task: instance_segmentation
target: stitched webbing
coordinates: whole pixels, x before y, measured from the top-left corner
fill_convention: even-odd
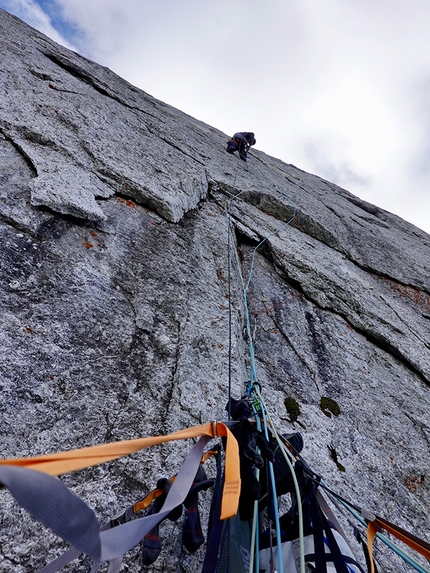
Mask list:
[[[144,517],[111,529],[100,528],[94,512],[59,480],[44,473],[17,466],[0,466],[0,482],[7,487],[19,503],[35,517],[65,540],[72,544],[73,548],[64,555],[46,567],[44,571],[56,571],[83,551],[95,560],[91,571],[96,571],[100,561],[112,561],[109,571],[113,573],[118,571],[124,554],[141,540],[149,530],[170,513],[172,509],[183,502],[188,494],[199,465],[203,449],[212,436],[202,436],[190,451],[173,484],[159,513]]]
[[[226,425],[221,422],[209,423],[185,429],[163,436],[149,437],[111,443],[34,457],[0,460],[0,465],[21,466],[51,475],[58,475],[74,471],[116,459],[150,446],[176,440],[204,436],[212,437],[221,436],[227,437],[226,446],[225,479],[221,516],[223,520],[233,516],[237,513],[240,490],[240,478],[238,444]]]
[[[425,541],[384,519],[377,516],[374,521],[369,521],[367,531],[367,540],[371,566],[371,573],[374,573],[374,566],[372,552],[373,544],[376,534],[378,531],[378,526],[383,529],[384,529],[393,535],[398,539],[423,556],[430,561],[430,544]]]
[[[378,516],[375,518],[375,523],[393,535],[398,539],[423,556],[428,560],[430,560],[430,544],[396,525]]]
[[[0,482],[7,487],[21,505],[34,516],[74,547],[65,554],[42,570],[53,573],[82,552],[92,557],[94,561],[92,571],[96,571],[101,561],[111,561],[109,573],[117,573],[120,568],[123,555],[140,541],[155,525],[166,517],[174,507],[181,504],[187,496],[200,463],[203,449],[213,436],[202,436],[189,453],[174,482],[159,513],[144,517],[111,529],[100,528],[94,512],[60,481],[49,475],[20,466],[0,466]]]

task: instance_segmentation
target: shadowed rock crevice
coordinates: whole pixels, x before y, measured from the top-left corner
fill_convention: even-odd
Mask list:
[[[203,156],[202,159],[197,159],[196,154],[192,154],[188,152],[178,143],[174,141],[154,126],[148,123],[147,128],[150,133],[157,136],[163,141],[170,146],[175,150],[185,155],[190,158],[197,163],[205,167],[205,160],[210,158],[207,156]]]
[[[1,140],[6,142],[10,144],[19,154],[24,160],[27,165],[30,169],[31,174],[30,177],[32,178],[37,177],[38,173],[35,165],[32,159],[29,155],[23,148],[14,138],[9,132],[10,127],[7,122],[4,122],[3,127],[1,127],[2,123],[0,119],[0,130]],[[4,181],[5,175],[3,171],[1,177],[1,181]],[[25,131],[26,131],[26,128],[21,128]],[[5,166],[3,163],[3,170],[4,170]]]
[[[94,76],[81,67],[66,58],[59,53],[43,52],[43,55],[52,62],[79,80],[89,85],[102,95],[113,99],[122,105],[136,109],[132,106],[128,106],[126,102],[117,97],[109,90],[108,86],[105,86],[96,80]],[[84,59],[81,55],[77,57]],[[91,63],[88,59],[87,63]]]
[[[382,209],[367,202],[358,198],[358,197],[349,196],[345,198],[351,203],[367,213],[384,221],[385,221],[386,217],[386,212]],[[373,223],[373,220],[362,216],[363,220],[367,222],[372,221]],[[381,226],[386,226],[383,222]]]
[[[278,276],[283,277],[285,281],[300,293],[301,298],[310,302],[322,311],[332,313],[344,320],[349,327],[362,336],[371,344],[400,361],[407,368],[414,374],[418,376],[425,385],[430,386],[430,378],[427,373],[417,362],[413,360],[410,352],[405,352],[406,348],[395,344],[392,335],[386,336],[375,327],[364,328],[361,321],[353,320],[349,313],[340,312],[340,308],[328,304],[323,306],[320,300],[309,292],[305,284],[293,281],[285,272],[285,267],[278,267],[268,244],[265,249],[259,248],[257,258],[264,257],[267,268],[268,264]],[[324,382],[329,381],[327,358],[323,342],[314,327],[314,321],[312,313],[305,311],[304,316],[309,327],[312,344],[312,352],[315,356],[320,379]],[[244,248],[248,250],[248,267],[251,253],[248,248],[256,246],[255,242],[244,236],[236,229],[237,242],[242,261]],[[275,319],[278,305],[274,305],[275,314],[268,313],[274,321],[277,328],[289,342],[288,337],[280,325],[279,319]],[[406,329],[397,327],[389,320],[385,325],[392,333],[393,329],[398,335],[403,336]],[[412,331],[412,340],[419,341],[419,333]],[[427,346],[427,342],[424,336],[420,342],[423,347]],[[403,318],[396,315],[401,320]]]

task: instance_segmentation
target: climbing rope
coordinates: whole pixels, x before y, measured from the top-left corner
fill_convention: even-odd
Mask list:
[[[277,545],[278,567],[278,573],[283,573],[282,545],[278,501],[278,497],[276,489],[276,483],[274,474],[273,463],[269,461],[267,461],[269,471],[270,483],[272,491],[272,497],[273,511],[275,523]],[[264,435],[267,441],[269,441],[269,436],[266,419],[266,414],[264,404],[260,401],[260,413],[263,419],[263,425]],[[260,418],[257,416],[257,429],[261,432]]]
[[[228,341],[228,408],[228,421],[231,421],[231,396],[232,374],[232,314],[231,291],[231,232],[232,228],[231,219],[231,210],[232,202],[244,192],[242,191],[230,198],[226,210],[228,230],[227,244],[228,262]],[[234,176],[233,189],[235,187],[239,163],[237,163]]]
[[[302,573],[305,571],[304,539],[304,529],[302,505],[299,485],[295,473],[294,469],[285,449],[285,445],[283,444],[266,408],[262,397],[258,387],[255,390],[262,405],[267,413],[267,417],[271,427],[271,432],[277,442],[281,452],[289,468],[293,481],[298,503],[299,536],[300,544],[300,565]]]
[[[362,510],[333,491],[324,481],[320,481],[319,484],[327,493],[332,501],[337,507],[339,502],[359,523],[365,527],[369,526],[360,513]],[[377,531],[376,536],[386,545],[407,563],[417,571],[420,573],[430,573],[430,569],[417,562],[417,561],[406,553],[392,541],[379,531]]]
[[[255,355],[253,338],[251,332],[251,327],[248,300],[248,292],[254,271],[255,259],[258,250],[266,241],[282,232],[295,218],[297,210],[296,206],[290,203],[294,209],[292,217],[273,232],[262,239],[253,250],[248,278],[245,284],[241,270],[237,249],[235,249],[236,261],[242,286],[242,292],[250,359],[250,379],[246,389],[247,395],[254,398],[253,409],[256,415],[257,428],[260,432],[262,428],[267,441],[269,438],[267,419],[269,418],[265,404],[261,396],[255,364]],[[269,475],[272,494],[273,512],[275,523],[277,543],[278,573],[283,573],[282,543],[279,518],[279,512],[273,464],[268,462]],[[227,213],[228,217],[228,271],[229,293],[229,348],[231,353],[231,243],[230,239],[231,233],[231,204],[245,191],[242,191],[231,197],[228,203]],[[291,470],[299,508],[300,573],[305,573],[303,522],[303,517],[301,509],[301,494],[295,474],[289,458],[287,462]],[[254,506],[254,515],[251,542],[251,556],[249,566],[249,573],[253,573],[254,567],[254,554],[258,554],[256,547],[258,540],[257,530],[258,524],[257,516],[258,512],[257,501]],[[231,355],[229,352],[229,420],[230,418],[231,376]],[[284,453],[284,446],[275,432],[275,437]],[[238,166],[236,171],[233,188],[235,185]],[[261,429],[260,415],[263,421]]]

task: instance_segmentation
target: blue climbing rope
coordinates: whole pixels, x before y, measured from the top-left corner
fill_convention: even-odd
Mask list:
[[[269,439],[266,408],[261,396],[255,363],[255,349],[251,329],[248,299],[247,295],[254,271],[255,259],[258,249],[270,238],[282,232],[296,218],[297,207],[290,203],[294,210],[290,219],[273,232],[262,239],[253,250],[248,278],[245,285],[242,275],[238,258],[237,249],[235,249],[237,265],[242,285],[242,292],[250,359],[250,378],[246,388],[247,395],[254,399],[253,406],[254,413],[259,414],[256,418],[258,431],[261,431],[260,415],[263,420],[263,429],[265,437]],[[278,573],[283,573],[282,545],[276,487],[273,464],[268,462],[270,482],[272,493],[273,512],[275,523],[277,543]],[[231,245],[230,241],[231,225],[231,208],[233,201],[241,195],[243,191],[231,197],[228,204],[228,264],[229,270],[228,274],[229,286],[229,347],[231,350],[231,259],[230,255]],[[303,521],[301,510],[301,495],[295,475],[293,470],[292,473],[295,484],[299,508],[300,552],[301,556],[300,573],[305,573],[304,550]],[[251,543],[251,557],[248,572],[253,573],[254,563],[254,555],[258,555],[257,545],[258,541],[257,529],[258,521],[256,517],[258,507],[254,506],[254,512],[253,529]],[[230,407],[231,379],[231,361],[229,367],[229,409]],[[287,461],[292,470],[291,461]]]

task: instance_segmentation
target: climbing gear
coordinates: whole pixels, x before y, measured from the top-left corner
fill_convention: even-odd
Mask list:
[[[317,484],[307,477],[302,461],[297,459],[294,470],[300,485],[302,505],[304,516],[304,557],[306,566],[310,565],[318,571],[327,567],[328,572],[346,573],[351,572],[359,573],[361,569],[344,539],[329,521],[318,500],[317,493]],[[282,555],[284,571],[297,571],[294,564],[298,561],[299,534],[297,504],[291,487],[290,492],[293,497],[293,502],[288,512],[280,518],[281,528]],[[265,531],[261,537],[260,562],[260,570],[268,569],[268,560],[272,552],[269,543],[270,531]],[[278,559],[275,553],[273,557],[276,568],[278,565]],[[277,544],[278,540],[273,540],[273,545]]]
[[[204,542],[204,538],[201,525],[198,504],[198,496],[200,491],[204,491],[214,484],[213,480],[208,480],[205,472],[201,464],[194,479],[194,483],[184,502],[185,510],[185,515],[182,534],[182,545],[191,553],[195,553]]]
[[[240,159],[246,162],[249,149],[251,146],[256,144],[256,140],[253,132],[239,132],[234,134],[232,138],[227,142],[227,147],[226,151],[231,154],[238,151]]]
[[[221,502],[220,521],[236,514],[238,508],[240,485],[239,463],[237,443],[226,424],[218,422],[214,425],[205,424],[163,436],[119,442],[31,458],[0,461],[0,483],[7,487],[19,503],[35,517],[74,547],[65,558],[56,560],[55,566],[42,568],[43,573],[52,573],[79,554],[83,552],[93,558],[94,567],[102,561],[111,561],[110,573],[118,571],[124,554],[141,540],[153,528],[186,500],[199,467],[203,449],[215,434],[225,437],[225,476]],[[132,521],[126,521],[112,528],[108,526],[100,528],[92,510],[52,475],[114,459],[156,443],[201,436],[190,453],[168,491],[160,511]]]
[[[0,460],[0,465],[25,467],[52,475],[58,475],[92,466],[119,458],[150,446],[176,440],[201,436],[213,437],[220,436],[226,436],[226,479],[224,487],[221,519],[225,519],[236,514],[240,489],[240,476],[238,458],[238,449],[237,444],[226,424],[219,422],[213,424],[209,423],[178,431],[166,436],[158,436],[111,443],[29,458],[23,458]]]
[[[161,522],[159,522],[146,534],[140,543],[141,547],[141,559],[143,565],[152,565],[160,554],[162,546],[159,536],[159,527]],[[161,511],[169,491],[170,491],[173,482],[167,478],[161,478],[157,483],[157,489],[163,493],[156,498],[146,513],[146,516],[157,514]],[[182,506],[178,506],[169,513],[165,518],[175,521],[181,517],[182,513]]]

